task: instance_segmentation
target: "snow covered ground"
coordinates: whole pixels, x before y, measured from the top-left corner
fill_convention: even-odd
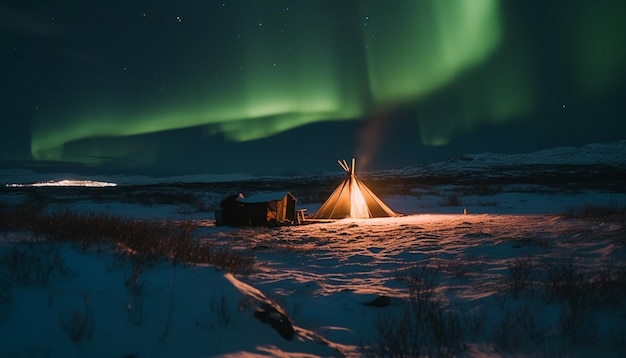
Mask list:
[[[93,188],[88,190],[35,188],[4,188],[0,202],[5,207],[41,200],[48,212],[70,211],[102,213],[140,219],[192,221],[200,226],[194,234],[198,241],[250,254],[256,259],[253,271],[234,275],[210,266],[173,264],[165,259],[138,272],[127,258],[106,247],[85,251],[68,243],[29,243],[39,238],[24,230],[0,232],[0,337],[0,357],[208,357],[322,357],[375,355],[502,356],[626,356],[626,232],[624,215],[597,217],[564,215],[584,206],[619,209],[626,207],[626,189],[621,189],[613,175],[626,167],[625,142],[608,146],[595,145],[568,151],[562,148],[508,160],[496,155],[474,155],[471,159],[428,166],[437,183],[412,182],[410,189],[382,197],[392,209],[405,215],[397,218],[353,219],[278,228],[244,228],[214,227],[212,211],[195,210],[187,203],[158,203],[126,200],[120,195],[97,196],[98,190],[121,190]],[[523,167],[539,163],[553,165],[593,165],[602,183],[585,180],[570,185],[587,167],[567,168],[580,171],[563,179],[563,186],[527,180],[528,172],[502,182],[507,173],[493,168],[507,164]],[[6,264],[17,246],[54,264],[40,284],[18,284],[9,270],[20,266]],[[441,183],[440,179],[460,173],[478,176],[480,172],[499,173],[488,184],[492,190],[468,190],[461,178]],[[22,172],[5,174],[6,184],[65,179],[68,175],[49,178]],[[383,175],[395,178],[421,177],[424,168],[407,168]],[[211,207],[230,192],[206,191],[196,194]],[[310,200],[299,205],[312,214],[322,203]],[[122,192],[124,197],[136,190],[150,194],[142,187]],[[293,324],[293,336],[285,329],[284,324]]]

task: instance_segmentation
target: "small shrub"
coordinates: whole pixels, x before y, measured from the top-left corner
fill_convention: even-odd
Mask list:
[[[565,338],[566,338],[571,346],[574,346],[580,343],[586,344],[592,341],[595,337],[596,333],[596,329],[592,314],[589,309],[578,303],[565,303],[561,310],[557,325],[559,333]]]
[[[86,295],[84,298],[84,305],[82,310],[78,310],[64,316],[60,315],[59,319],[61,327],[73,343],[79,343],[87,339],[91,338],[94,324],[92,311],[89,305],[89,300]]]
[[[377,333],[377,337],[373,344],[366,349],[368,355],[378,357],[414,357],[425,356],[452,357],[457,355],[466,348],[462,316],[457,312],[440,305],[430,310],[426,317],[417,317],[413,309],[408,306],[404,313],[398,316],[388,315],[381,316],[375,321],[374,325]]]
[[[493,293],[493,298],[496,304],[500,309],[504,309],[505,306],[507,301],[508,295],[507,289],[502,287],[497,287],[497,288],[494,294]]]
[[[424,264],[413,268],[399,278],[408,284],[409,298],[404,313],[398,316],[387,316],[381,317],[374,323],[379,336],[367,352],[374,356],[386,357],[393,356],[403,357],[426,356],[452,357],[457,355],[466,348],[463,322],[465,322],[462,315],[446,306],[436,291],[436,285],[438,272]]]
[[[482,184],[478,184],[473,187],[473,191],[476,195],[485,196],[493,196],[502,193],[503,191],[502,187],[494,185]]]
[[[128,292],[133,296],[142,296],[144,292],[144,286],[145,282],[141,278],[141,268],[133,264],[131,273],[125,275],[127,276],[124,281],[124,285]]]
[[[448,195],[446,199],[441,203],[441,206],[450,207],[458,207],[463,205],[461,199],[455,194],[450,194],[452,195]]]
[[[238,252],[223,248],[216,248],[209,244],[197,244],[189,253],[185,261],[191,263],[203,263],[212,264],[219,267],[227,269],[229,272],[238,273],[246,273],[251,271],[254,267],[254,257],[250,254],[243,252]]]
[[[210,307],[211,312],[214,316],[218,318],[218,322],[222,327],[226,327],[230,323],[232,312],[232,310],[225,297],[222,295],[219,301],[216,300],[214,295],[211,300]]]
[[[529,246],[536,246],[540,247],[547,248],[550,246],[549,242],[544,238],[540,236],[535,236],[537,237],[527,237],[520,239],[515,240],[520,244],[526,245]]]
[[[623,220],[626,215],[626,207],[621,207],[613,202],[605,205],[595,204],[585,204],[568,210],[568,215],[576,218],[598,220]]]
[[[53,242],[43,241],[23,241],[14,245],[6,252],[1,257],[1,265],[6,276],[9,280],[18,285],[35,285],[43,287],[47,284],[52,274],[57,273],[65,275],[68,271],[60,255],[60,249],[59,245]]]
[[[141,278],[141,267],[134,263],[133,262],[131,272],[127,274],[124,283],[126,289],[130,296],[130,302],[127,304],[126,309],[129,320],[132,324],[137,326],[143,324],[145,320],[145,313],[143,309],[145,286],[145,282]]]
[[[436,350],[429,355],[441,357],[451,357],[455,356],[464,349],[465,342],[461,323],[460,313],[438,306],[429,312],[428,320],[428,324],[433,342],[431,349]]]
[[[467,273],[467,269],[465,266],[465,262],[457,258],[458,259],[442,260],[438,262],[438,270],[445,272],[447,276],[458,278],[465,276]]]
[[[502,319],[494,324],[493,331],[493,342],[495,346],[495,350],[499,352],[509,352],[517,349],[521,343],[522,339],[522,335],[517,325],[509,312],[508,311]]]
[[[293,321],[297,321],[298,317],[301,313],[304,306],[303,302],[297,299],[293,299],[293,297],[289,295],[284,295],[284,291],[279,294],[280,291],[276,291],[271,294],[268,298],[273,302],[279,305],[285,312],[288,317]],[[388,297],[384,296],[379,296],[378,298],[384,297],[388,299]],[[363,305],[369,305],[367,302]],[[376,303],[376,300],[372,301]]]
[[[590,293],[585,288],[585,284],[583,272],[572,264],[574,263],[571,260],[565,263],[552,265],[548,266],[544,283],[544,294],[546,301],[550,303],[556,300],[577,304],[587,299]]]
[[[401,277],[402,280],[406,282],[409,290],[409,299],[410,307],[418,320],[423,320],[428,312],[441,303],[440,298],[436,295],[437,272],[425,264],[420,265],[409,270],[407,275]]]
[[[469,334],[469,341],[475,342],[478,337],[484,332],[484,326],[486,318],[486,315],[484,311],[476,312],[462,314],[462,319],[464,324]]]
[[[540,342],[544,341],[548,333],[548,324],[544,321],[539,321],[532,310],[529,306],[525,306],[518,310],[516,316],[516,320],[525,336],[531,341],[536,342]]]
[[[533,265],[531,260],[528,258],[516,258],[513,262],[509,267],[509,276],[507,280],[507,285],[514,298],[517,298],[522,291],[528,287],[531,282],[531,277]]]
[[[626,271],[616,271],[612,266],[608,266],[599,270],[596,277],[591,284],[591,289],[593,293],[593,303],[610,305],[614,307],[620,304],[626,295]]]
[[[131,323],[136,326],[141,326],[145,321],[146,317],[143,307],[144,300],[143,296],[131,296],[131,302],[127,304],[126,309],[128,318]]]
[[[404,314],[397,317],[396,316],[382,315],[376,320],[374,324],[377,334],[377,338],[373,345],[367,347],[366,352],[368,356],[377,357],[417,357],[423,355],[424,341],[425,337],[417,333],[411,322],[410,315]]]

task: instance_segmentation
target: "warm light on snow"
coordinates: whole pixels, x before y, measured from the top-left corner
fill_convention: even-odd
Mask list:
[[[8,187],[113,187],[118,185],[115,183],[87,180],[82,180],[64,179],[65,180],[39,182],[24,184],[21,183],[7,184]]]

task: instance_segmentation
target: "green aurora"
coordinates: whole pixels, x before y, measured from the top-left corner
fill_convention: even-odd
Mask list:
[[[33,125],[31,152],[35,159],[58,160],[66,158],[64,147],[67,143],[88,138],[130,136],[189,127],[206,126],[209,134],[221,133],[231,140],[248,141],[271,136],[277,133],[318,121],[351,120],[366,117],[378,108],[414,103],[422,97],[452,81],[466,69],[481,63],[496,49],[501,36],[498,0],[395,2],[383,5],[374,0],[360,2],[353,14],[359,20],[354,24],[337,30],[333,24],[341,21],[341,16],[321,18],[306,14],[275,20],[271,24],[259,23],[250,25],[249,36],[241,46],[224,55],[224,62],[209,71],[230,78],[217,82],[209,80],[199,85],[194,77],[188,85],[206,96],[190,101],[181,98],[173,104],[164,103],[127,113],[108,103],[101,108],[89,108],[80,113],[56,115],[53,121],[48,118],[39,118]],[[450,134],[424,124],[422,128],[422,142],[431,145],[446,144]],[[315,5],[317,13],[332,11],[332,4]],[[282,30],[297,28],[316,31],[293,31],[292,35],[277,36]],[[105,155],[92,151],[91,158]],[[106,155],[111,155],[111,147],[105,147]]]
[[[112,159],[158,162],[159,145],[141,137],[149,134],[188,129],[200,132],[209,141],[219,137],[234,142],[254,141],[315,123],[386,118],[396,112],[418,113],[414,139],[426,146],[446,146],[458,136],[487,126],[525,121],[547,106],[547,98],[559,101],[548,105],[564,109],[566,100],[576,95],[589,102],[620,89],[625,75],[626,47],[620,43],[626,34],[620,15],[626,8],[620,1],[606,1],[590,6],[585,2],[516,4],[495,0],[346,1],[339,4],[333,1],[212,2],[191,9],[162,7],[148,12],[139,7],[113,24],[91,13],[93,24],[88,26],[89,18],[81,21],[84,30],[68,25],[45,34],[55,38],[62,31],[101,33],[119,31],[119,43],[96,41],[84,51],[64,51],[79,65],[65,69],[69,81],[61,93],[50,93],[48,106],[34,112],[30,125],[30,151],[33,159],[94,164]],[[549,28],[550,32],[536,35],[532,27]],[[538,16],[537,8],[547,9]]]

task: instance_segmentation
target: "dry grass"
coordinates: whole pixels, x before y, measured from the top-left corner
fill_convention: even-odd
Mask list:
[[[206,243],[202,243],[193,236],[198,226],[192,222],[158,221],[131,219],[99,213],[90,213],[84,214],[67,211],[48,214],[40,207],[23,206],[12,208],[0,208],[0,231],[21,230],[31,231],[35,237],[42,237],[47,242],[67,242],[82,250],[100,250],[104,247],[114,247],[119,251],[130,256],[134,263],[140,267],[153,264],[162,259],[170,260],[174,263],[195,264],[211,264],[235,273],[247,272],[253,269],[254,260],[251,254],[228,250],[223,248],[217,249]]]
[[[444,357],[465,355],[474,342],[487,342],[495,354],[512,355],[520,353],[545,356],[566,348],[594,344],[601,324],[595,317],[607,309],[623,309],[623,303],[626,296],[626,272],[623,268],[610,265],[593,269],[584,268],[571,260],[540,265],[525,256],[511,260],[503,277],[501,292],[490,297],[494,304],[487,301],[474,310],[464,312],[462,308],[451,304],[445,297],[446,277],[455,279],[440,262],[436,265],[419,264],[397,276],[407,285],[409,296],[403,308],[394,312],[385,311],[373,322],[377,336],[372,339],[369,345],[362,348],[365,355],[376,357],[401,356],[433,356]],[[614,334],[611,340],[616,347],[625,347],[625,334]],[[559,311],[555,317],[545,314],[544,308],[555,304]]]
[[[616,221],[624,223],[626,222],[626,207],[618,205],[614,203],[609,203],[605,205],[587,203],[573,208],[571,208],[567,211],[567,215],[576,218],[596,220],[605,220]]]

